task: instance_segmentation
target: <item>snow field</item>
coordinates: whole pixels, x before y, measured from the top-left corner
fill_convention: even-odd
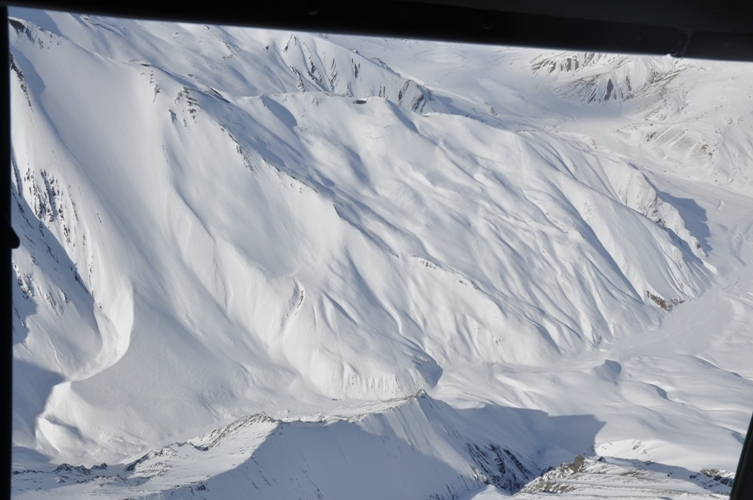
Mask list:
[[[693,472],[706,468],[734,470],[751,410],[750,273],[750,106],[742,98],[748,77],[743,65],[586,54],[543,54],[539,51],[132,21],[15,9],[11,30],[13,103],[13,223],[23,242],[16,252],[14,437],[17,493],[25,497],[90,494],[229,497],[257,488],[264,497],[400,497],[450,498],[499,492],[514,493],[543,470],[582,454],[657,463]],[[185,443],[235,422],[246,422],[210,451]],[[86,466],[90,472],[50,471],[63,462]],[[130,472],[125,466],[146,455]]]

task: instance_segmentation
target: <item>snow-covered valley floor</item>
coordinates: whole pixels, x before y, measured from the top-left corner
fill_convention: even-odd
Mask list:
[[[747,64],[575,53],[123,20],[11,8],[11,61],[13,132],[13,225],[23,244],[14,253],[14,498],[427,498],[726,498],[753,408],[753,73]]]

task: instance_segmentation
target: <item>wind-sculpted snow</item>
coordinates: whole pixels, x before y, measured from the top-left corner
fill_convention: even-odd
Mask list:
[[[176,483],[147,481],[143,494],[197,494],[233,497],[233,488],[262,488],[267,499],[294,491],[305,497],[352,497],[355,485],[373,481],[375,499],[393,496],[409,483],[419,497],[450,498],[488,485],[515,492],[542,470],[602,444],[619,455],[624,440],[639,440],[668,460],[692,460],[692,467],[731,468],[722,456],[735,447],[747,407],[734,406],[733,416],[713,417],[704,406],[722,395],[699,388],[725,382],[735,395],[752,394],[751,375],[731,361],[705,365],[708,330],[693,332],[690,351],[658,362],[659,367],[693,367],[706,381],[676,401],[672,395],[683,368],[656,368],[649,339],[672,343],[659,333],[671,319],[729,306],[720,291],[747,256],[699,202],[660,175],[671,164],[663,146],[641,139],[647,117],[667,113],[661,127],[681,127],[679,86],[686,72],[703,68],[661,59],[571,54],[551,57],[528,51],[216,27],[145,22],[18,10],[11,24],[13,132],[13,224],[23,243],[14,253],[15,455],[19,468],[53,464],[136,464],[122,484],[131,489],[137,471],[197,470]],[[208,445],[171,445],[234,423],[237,429],[267,429],[238,439],[244,462]],[[728,197],[742,239],[749,194],[736,179]],[[311,457],[324,452],[352,481],[339,483]],[[736,300],[725,331],[738,332],[751,303]],[[350,460],[373,460],[373,468],[394,468],[392,481],[375,480],[366,465],[349,466]],[[695,446],[672,434],[696,426],[709,435]],[[481,407],[498,413],[505,423],[460,410]],[[360,414],[359,419],[330,421],[345,406]],[[698,450],[711,442],[717,451],[702,462]],[[697,179],[719,152],[693,167]],[[441,418],[426,417],[427,405],[441,405]],[[350,456],[344,442],[370,451]],[[739,179],[746,167],[741,159],[731,169]],[[604,78],[618,86],[604,99]],[[210,451],[223,467],[208,470]],[[315,414],[328,424],[303,425]],[[655,405],[662,419],[643,410]]]

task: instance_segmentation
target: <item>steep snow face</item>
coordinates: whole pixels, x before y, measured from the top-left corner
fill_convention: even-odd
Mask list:
[[[590,348],[658,322],[661,307],[695,297],[708,283],[699,246],[674,208],[657,200],[657,193],[633,166],[542,130],[514,132],[506,122],[491,124],[446,111],[463,105],[397,75],[384,65],[319,37],[189,26],[170,35],[185,42],[164,47],[165,28],[156,24],[121,23],[105,50],[88,49],[75,41],[96,27],[90,18],[70,17],[63,36],[14,20],[14,173],[19,220],[30,221],[20,231],[34,247],[57,246],[36,264],[26,245],[15,261],[34,298],[54,297],[40,314],[19,316],[30,331],[18,346],[19,357],[59,376],[33,435],[52,450],[80,449],[83,443],[175,427],[172,413],[155,404],[136,405],[128,419],[117,418],[119,401],[173,396],[174,411],[186,412],[185,429],[216,420],[216,407],[254,409],[271,394],[296,385],[327,398],[399,398],[434,386],[444,370],[480,362],[541,363]],[[87,430],[88,411],[113,412],[112,428]],[[199,72],[203,55],[223,54],[211,72]],[[93,338],[80,336],[75,321]],[[46,277],[63,274],[58,284]]]
[[[14,437],[17,464],[128,462],[146,453],[265,411],[265,426],[377,403],[357,429],[344,423],[300,436],[314,450],[328,440],[397,435],[409,443],[423,432],[433,444],[419,452],[442,462],[438,475],[457,474],[448,484],[457,492],[477,488],[471,467],[483,470],[472,446],[507,448],[531,474],[599,446],[613,455],[631,454],[622,444],[638,440],[663,461],[731,469],[750,408],[737,402],[722,416],[709,409],[726,398],[712,388],[719,383],[742,400],[753,393],[752,374],[736,361],[750,351],[742,325],[753,304],[721,293],[729,285],[746,291],[753,278],[727,282],[748,258],[743,245],[730,240],[725,227],[734,227],[744,239],[751,205],[745,182],[746,159],[729,170],[729,191],[711,194],[721,154],[693,164],[694,188],[679,184],[685,171],[671,171],[679,149],[639,138],[650,117],[663,116],[661,127],[679,127],[688,116],[704,116],[706,101],[674,107],[706,66],[654,58],[569,54],[551,57],[532,51],[122,20],[18,10],[11,23],[13,123],[13,223],[23,242],[13,257],[18,285],[14,297]],[[400,432],[393,424],[423,400],[411,398],[421,390],[460,409],[485,405],[509,419],[510,431],[501,432],[492,418],[442,416],[447,436],[477,425],[467,448],[444,436],[417,412]],[[724,306],[734,310],[715,343],[708,339],[716,327],[682,332]],[[743,120],[727,130],[739,152],[747,147]],[[412,401],[394,412],[379,403],[397,398]],[[708,208],[724,199],[731,208],[717,217]],[[416,486],[423,496],[438,492],[433,480]],[[384,454],[409,453],[396,440]],[[513,408],[550,413],[513,417]],[[688,370],[704,374],[702,383],[684,376]],[[272,460],[258,473],[262,479],[278,462]],[[205,454],[179,458],[200,465]],[[691,444],[681,434],[691,428],[695,439]]]

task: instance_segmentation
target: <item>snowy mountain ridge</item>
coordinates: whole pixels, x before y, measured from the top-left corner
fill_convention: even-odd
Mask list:
[[[614,100],[619,101],[654,94],[661,94],[664,88],[683,68],[683,64],[670,57],[634,57],[623,55],[588,53],[560,53],[558,54],[543,54],[531,60],[531,68],[534,73],[546,73],[555,78],[559,84],[556,90],[559,94],[568,99],[579,100],[589,103],[598,103]]]

